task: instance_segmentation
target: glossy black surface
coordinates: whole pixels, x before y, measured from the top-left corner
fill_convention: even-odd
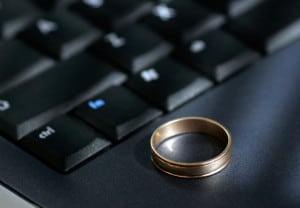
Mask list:
[[[222,152],[226,145],[219,139],[212,136],[198,133],[185,133],[170,137],[165,140],[158,145],[156,149],[159,154],[168,159],[180,162],[198,162],[208,160],[216,156]]]
[[[156,121],[143,130],[138,132],[127,140],[91,161],[77,170],[67,175],[62,175],[50,169],[40,162],[5,139],[0,139],[0,180],[43,207],[51,208],[80,207],[90,208],[95,207],[189,207],[193,208],[198,206],[205,207],[300,207],[300,159],[299,148],[300,120],[299,116],[300,96],[299,92],[300,74],[299,65],[300,41],[298,43],[262,61],[218,87],[192,101],[187,105]],[[192,115],[209,117],[222,123],[229,129],[233,136],[232,153],[232,159],[228,167],[218,174],[207,178],[191,180],[181,179],[165,175],[154,168],[151,163],[149,151],[149,141],[151,133],[157,126],[173,118]]]

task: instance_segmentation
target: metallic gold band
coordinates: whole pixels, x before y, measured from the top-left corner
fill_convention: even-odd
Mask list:
[[[230,160],[231,142],[231,136],[228,130],[223,126],[219,123],[213,120],[207,118],[199,117],[185,117],[183,118],[177,119],[166,123],[156,129],[153,133],[151,137],[151,154],[152,160],[155,166],[162,171],[171,175],[179,177],[188,178],[193,178],[209,176],[218,172],[225,168],[228,164]],[[220,140],[226,144],[225,149],[221,153],[214,157],[210,159],[205,161],[193,162],[178,162],[167,158],[163,156],[157,151],[157,147],[165,140],[171,137],[183,133],[204,133],[215,137]]]

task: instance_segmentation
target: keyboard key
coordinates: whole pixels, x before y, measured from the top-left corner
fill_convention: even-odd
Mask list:
[[[57,11],[46,17],[37,19],[34,24],[25,31],[21,36],[25,41],[34,46],[42,52],[52,56],[58,59],[66,59],[84,49],[90,44],[94,41],[100,36],[100,32],[89,25],[78,17],[65,11]]]
[[[239,70],[253,62],[259,58],[259,54],[249,49],[242,43],[227,33],[220,30],[215,30],[201,36],[187,44],[183,46],[178,48],[175,53],[177,57],[196,69],[201,72],[207,75],[211,78],[218,82],[222,81],[227,78],[234,73]]]
[[[149,122],[160,115],[162,112],[150,106],[134,94],[127,89],[122,87],[114,87],[109,89],[97,96],[82,104],[75,112],[79,117],[86,121],[94,127],[100,130],[104,133],[108,135],[115,141],[119,140],[128,134]]]
[[[252,9],[260,3],[266,0],[221,0],[223,1],[215,0],[198,0],[200,3],[208,7],[213,10],[223,13],[232,17],[238,16],[239,15],[251,9]]]
[[[57,118],[49,123],[33,132],[20,141],[20,145],[25,149],[31,152],[49,165],[54,167],[61,172],[65,172],[70,170],[83,161],[106,148],[110,145],[109,141],[104,139],[104,137],[95,133],[94,130],[85,125],[85,124],[66,116],[62,116]]]
[[[65,7],[78,0],[33,0],[35,4],[36,4],[40,7],[44,9],[53,9],[61,7]]]
[[[247,12],[239,17],[234,19],[230,22],[228,26],[230,30],[242,40],[246,42],[250,46],[264,53],[271,53],[276,51],[282,48],[296,40],[300,38],[300,1],[296,0],[289,0],[285,1],[277,0],[263,2],[254,9]]]
[[[1,38],[8,39],[13,37],[19,32],[25,28],[38,15],[38,10],[26,0],[1,0],[0,3],[0,34]]]
[[[28,79],[29,79],[46,70],[54,64],[54,61],[48,58],[43,56],[37,52],[30,48],[20,41],[16,40],[11,40],[0,43],[0,48],[0,92],[2,92],[21,83]],[[16,53],[18,54],[16,57]]]
[[[108,59],[112,62],[118,64],[130,73],[134,73],[152,64],[163,57],[169,54],[172,50],[172,46],[168,43],[152,32],[152,31],[145,27],[140,25],[132,25],[132,26],[122,29],[116,32],[117,33],[112,32],[105,35],[103,39],[93,45],[92,49],[97,56],[102,56]]]
[[[193,98],[197,95],[203,92],[212,86],[212,82],[205,78],[200,76],[196,73],[181,65],[172,60],[164,59],[150,68],[142,71],[134,76],[128,81],[127,86],[154,104],[160,107],[165,110],[170,111],[176,108],[182,104]]]
[[[153,6],[153,2],[146,0],[121,0],[123,1],[117,0],[81,0],[72,7],[73,8],[85,17],[92,21],[93,23],[102,28],[110,30],[120,28],[128,25],[136,21],[141,17],[151,12]]]
[[[197,36],[206,32],[213,29],[217,28],[223,24],[225,20],[223,16],[219,14],[211,12],[195,3],[187,0],[182,1],[173,1],[169,4],[162,3],[153,8],[152,15],[148,16],[145,21],[152,27],[164,36],[169,40],[177,42],[185,42],[190,40]]]
[[[65,113],[77,105],[109,87],[113,85],[119,84],[124,81],[126,77],[121,73],[116,71],[111,67],[85,54],[81,54],[59,64],[53,68],[18,86],[9,90],[4,93],[0,94],[0,101],[6,102],[9,107],[4,110],[0,111],[0,129],[14,139],[20,139],[25,135],[53,119],[63,113]]]

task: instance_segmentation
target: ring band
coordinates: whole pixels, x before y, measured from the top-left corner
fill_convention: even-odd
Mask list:
[[[228,164],[230,160],[231,142],[231,136],[228,130],[224,126],[217,122],[213,120],[207,118],[199,117],[185,117],[170,121],[162,125],[156,129],[153,133],[151,137],[151,157],[154,164],[157,168],[166,173],[174,176],[186,178],[193,178],[204,177],[209,176],[218,172],[224,169]],[[212,158],[208,160],[196,162],[180,162],[169,159],[163,156],[157,151],[157,147],[165,140],[169,138],[184,133],[202,133],[207,134],[216,138],[226,144],[224,150],[219,154]]]

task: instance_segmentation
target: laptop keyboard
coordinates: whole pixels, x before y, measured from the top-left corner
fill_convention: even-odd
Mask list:
[[[0,0],[0,67],[0,133],[29,153],[60,172],[68,172],[91,157],[107,151],[153,120],[173,111],[196,97],[206,93],[215,87],[222,87],[222,83],[266,55],[276,52],[300,38],[300,3],[296,0],[230,0],[221,2],[209,0],[167,0],[163,1],[137,0],[38,0],[34,1]]]

